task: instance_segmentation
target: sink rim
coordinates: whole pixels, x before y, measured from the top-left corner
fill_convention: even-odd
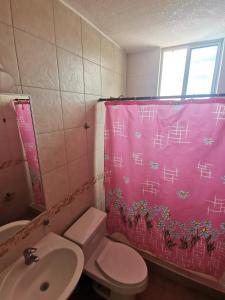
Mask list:
[[[50,232],[34,245],[37,249],[37,254],[40,258],[40,260],[51,254],[54,250],[61,249],[67,249],[72,251],[76,257],[77,261],[76,262],[76,266],[74,269],[73,274],[67,284],[65,288],[61,293],[57,299],[58,300],[64,300],[68,298],[75,288],[79,280],[83,270],[84,264],[84,255],[80,247],[76,244],[71,241],[64,238],[52,232]],[[12,273],[16,271],[16,275],[22,272],[31,271],[38,265],[34,264],[30,265],[29,266],[25,265],[23,256],[21,256],[10,266],[5,275],[0,283],[0,297],[1,294],[10,282],[10,277],[16,276]],[[11,290],[14,291],[24,276],[22,273],[18,279],[15,283],[11,284]],[[12,294],[13,296],[13,292],[9,294],[9,298]]]
[[[7,241],[7,240],[11,238],[17,233],[23,229],[26,225],[30,223],[30,220],[28,220],[22,219],[24,220],[13,221],[4,225],[0,226],[0,245]],[[5,236],[5,238],[2,238],[2,236]],[[6,236],[7,234],[8,232],[8,236]]]

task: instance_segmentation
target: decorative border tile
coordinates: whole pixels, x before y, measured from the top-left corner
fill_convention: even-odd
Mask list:
[[[14,235],[14,236],[3,243],[0,244],[0,258],[10,251],[10,249],[14,248],[18,243],[28,237],[32,232],[34,230],[44,225],[43,223],[45,219],[49,220],[51,223],[51,219],[55,216],[74,201],[76,200],[78,196],[82,194],[93,186],[100,180],[104,178],[104,174],[100,174],[85,183],[80,187],[76,189],[73,193],[69,194],[65,199],[54,205],[48,210],[45,211],[39,215],[28,224],[22,229]]]
[[[19,165],[17,164],[21,164],[27,161],[27,160],[22,159],[20,160],[14,160],[4,161],[0,166],[0,170],[14,166]]]

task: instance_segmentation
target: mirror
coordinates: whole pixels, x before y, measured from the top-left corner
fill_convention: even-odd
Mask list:
[[[36,143],[31,109],[29,96],[21,95],[0,94],[0,244],[14,235],[17,231],[21,229],[32,219],[45,209],[43,192],[41,180],[41,176]]]

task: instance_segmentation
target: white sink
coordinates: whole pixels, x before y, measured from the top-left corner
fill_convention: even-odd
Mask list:
[[[0,226],[0,243],[2,243],[6,241],[10,238],[12,237],[25,226],[31,221],[27,220],[21,220],[19,221],[12,222],[5,224],[7,225]]]
[[[24,257],[19,258],[10,268],[0,284],[0,299],[9,300],[21,299],[26,300],[40,300],[64,300],[68,298],[76,286],[82,273],[84,262],[84,258],[82,250],[76,244],[53,233],[49,233],[33,247],[38,249],[35,254],[39,257],[39,262],[29,265],[25,265],[24,261]]]

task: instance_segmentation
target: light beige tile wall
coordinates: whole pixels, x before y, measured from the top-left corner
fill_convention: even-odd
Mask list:
[[[35,129],[36,133],[47,208],[56,203],[93,175],[103,171],[103,106],[99,104],[96,109],[97,99],[102,96],[118,96],[125,93],[126,69],[126,57],[122,50],[115,45],[58,0],[0,0],[0,62],[6,70],[13,76],[16,86],[13,91],[17,90],[27,94],[31,95]],[[98,198],[98,206],[104,208],[104,201]],[[85,122],[91,127],[87,131],[84,127]],[[101,190],[97,195],[103,195]]]
[[[125,93],[126,71],[126,56],[121,49],[105,38],[96,30],[57,0],[0,0],[0,62],[13,77],[16,85],[12,91],[22,92],[31,95],[35,129],[37,138],[47,208],[64,198],[69,192],[74,190],[90,177],[103,171],[103,136],[104,108],[102,104],[96,105],[99,97],[118,96]],[[50,225],[36,230],[0,259],[0,271],[22,253],[23,249],[32,245],[45,234],[50,231],[61,233],[86,209],[96,201],[96,205],[100,208],[104,208],[103,182],[98,182],[95,188],[84,192],[73,202],[54,217],[50,219]],[[90,128],[85,130],[83,126],[86,121]]]

